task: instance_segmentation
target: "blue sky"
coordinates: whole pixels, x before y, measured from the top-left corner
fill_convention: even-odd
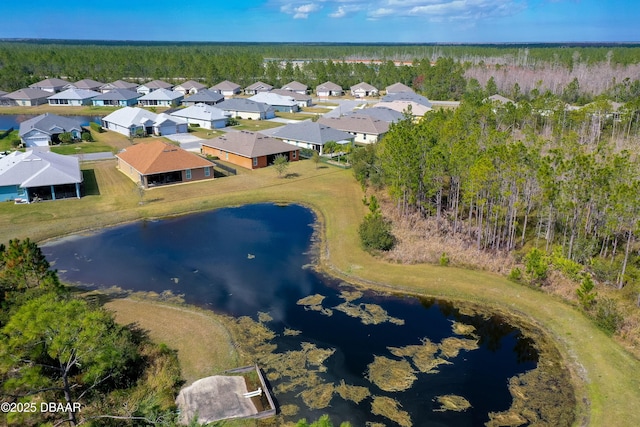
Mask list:
[[[5,0],[0,3],[0,38],[98,39],[107,40],[286,42],[409,42],[422,43],[441,42],[480,43],[503,42],[640,42],[640,1],[636,0],[253,0],[208,0],[172,1],[111,0],[101,1],[81,0],[48,1],[38,0]]]

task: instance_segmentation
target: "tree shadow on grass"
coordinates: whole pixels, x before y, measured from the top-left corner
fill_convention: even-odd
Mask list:
[[[83,191],[85,196],[96,195],[100,195],[100,192],[95,173],[94,169],[88,169],[82,171],[83,175]]]
[[[287,179],[291,179],[299,177],[301,175],[298,173],[289,173],[283,176],[285,177],[283,178]]]

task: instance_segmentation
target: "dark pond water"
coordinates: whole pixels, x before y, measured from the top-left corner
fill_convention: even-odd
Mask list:
[[[23,115],[4,115],[0,114],[0,130],[6,130],[11,128],[18,129],[20,125],[20,123],[27,120],[37,116],[38,115],[21,114]],[[73,118],[79,120],[83,126],[88,126],[90,122],[94,122],[101,123],[101,116],[76,116],[60,115],[60,116]]]
[[[282,206],[264,204],[232,208],[160,221],[129,224],[87,236],[69,238],[43,246],[43,251],[64,280],[97,287],[119,286],[125,289],[155,291],[169,290],[183,295],[187,302],[236,316],[250,316],[257,320],[257,312],[268,312],[273,319],[267,325],[277,333],[278,352],[300,349],[301,342],[310,342],[323,349],[335,349],[335,353],[326,360],[327,371],[321,374],[323,381],[367,387],[373,396],[387,396],[397,400],[410,415],[414,426],[482,426],[487,421],[489,412],[506,410],[512,402],[507,387],[508,378],[536,367],[537,356],[529,341],[503,319],[461,314],[456,307],[441,301],[368,293],[352,303],[379,304],[391,317],[402,320],[405,324],[385,323],[364,325],[361,320],[334,309],[331,316],[295,304],[301,298],[316,294],[326,296],[321,307],[332,308],[344,302],[339,292],[353,289],[304,267],[311,262],[310,250],[315,218],[308,209],[296,205]],[[407,391],[385,392],[366,378],[367,368],[376,355],[398,360],[388,348],[420,344],[424,337],[437,344],[452,336],[452,321],[474,326],[480,348],[461,352],[438,367],[438,373],[416,373],[417,379]],[[349,421],[355,426],[364,426],[367,421],[396,425],[388,419],[371,414],[371,397],[357,405],[334,394],[329,407],[313,411],[307,409],[297,391],[275,394],[281,405],[294,404],[302,409],[290,419],[315,419],[327,413],[336,421]],[[465,412],[438,412],[434,397],[454,393],[468,400],[473,407]],[[285,328],[301,331],[297,336],[283,336]]]

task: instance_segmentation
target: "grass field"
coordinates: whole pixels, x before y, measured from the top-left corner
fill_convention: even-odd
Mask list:
[[[449,300],[474,302],[541,326],[554,340],[573,374],[577,396],[580,401],[578,425],[587,424],[595,426],[640,426],[640,413],[634,406],[640,399],[640,362],[592,324],[578,309],[540,291],[513,283],[500,276],[484,272],[422,264],[403,265],[384,262],[363,251],[358,244],[357,228],[367,210],[362,203],[362,189],[353,178],[351,171],[325,166],[318,168],[310,161],[293,162],[288,171],[289,178],[279,178],[273,169],[265,168],[217,180],[156,188],[147,192],[142,205],[133,183],[116,169],[113,160],[82,165],[88,175],[95,176],[96,194],[79,199],[23,205],[0,204],[0,243],[14,237],[30,237],[37,241],[144,218],[154,218],[256,202],[296,202],[312,207],[316,212],[322,227],[321,267],[329,273],[350,282],[389,291],[432,296]],[[196,346],[200,343],[194,338],[189,346]]]

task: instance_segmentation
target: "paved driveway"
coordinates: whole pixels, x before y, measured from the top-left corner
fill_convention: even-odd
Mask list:
[[[179,143],[181,148],[188,151],[200,152],[201,147],[200,143],[204,140],[196,136],[186,133],[182,133],[180,134],[164,135],[166,138]]]

